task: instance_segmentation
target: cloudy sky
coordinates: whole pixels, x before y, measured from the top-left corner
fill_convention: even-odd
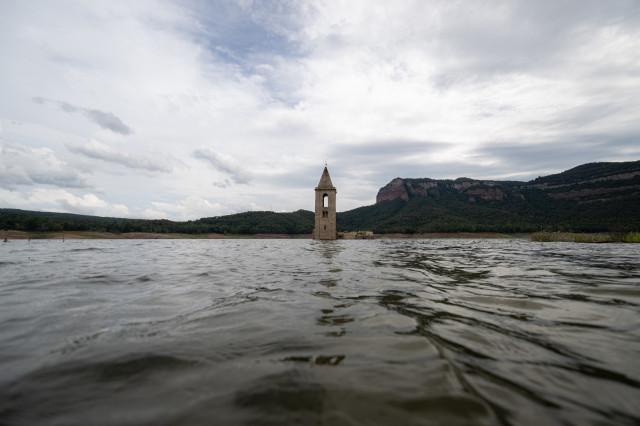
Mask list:
[[[1,0],[0,11],[0,207],[124,217],[191,219],[250,210],[290,211],[313,208],[314,191],[326,160],[337,191],[339,212],[374,203],[377,190],[395,177],[470,178],[528,180],[594,161],[640,160],[640,2],[636,0],[491,0],[197,1]]]

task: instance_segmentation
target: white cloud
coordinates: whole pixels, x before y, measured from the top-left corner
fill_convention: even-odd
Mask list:
[[[73,152],[83,155],[87,157],[117,164],[132,169],[140,169],[155,172],[171,172],[171,166],[165,162],[151,159],[141,156],[137,156],[129,152],[115,148],[93,139],[82,145],[68,145],[68,149]]]
[[[218,203],[213,203],[197,196],[190,196],[174,203],[160,202],[151,202],[152,207],[144,210],[139,217],[152,219],[155,218],[167,218],[175,220],[190,220],[203,217],[208,217],[217,216],[228,212]]]
[[[85,179],[71,166],[57,157],[53,150],[45,147],[41,148],[32,148],[16,144],[10,144],[0,139],[0,184],[5,188],[15,188],[21,186],[30,186],[39,185],[56,186],[72,188],[81,188],[90,186]]]
[[[4,206],[13,208],[30,209],[35,208],[32,206],[43,206],[38,208],[50,211],[113,217],[128,217],[131,213],[127,206],[120,204],[113,204],[109,203],[92,193],[86,193],[81,196],[75,195],[63,189],[39,188],[30,190],[25,193],[0,188],[0,201]]]
[[[133,130],[126,125],[122,120],[113,113],[99,110],[75,106],[63,101],[53,101],[40,97],[34,97],[33,100],[36,103],[41,105],[52,102],[56,102],[61,110],[68,113],[76,113],[81,112],[91,121],[99,125],[100,127],[125,136],[133,133]]]
[[[194,158],[205,160],[215,169],[230,176],[235,183],[242,184],[248,184],[252,177],[251,173],[239,164],[232,156],[207,148],[201,148],[194,151],[193,154]]]

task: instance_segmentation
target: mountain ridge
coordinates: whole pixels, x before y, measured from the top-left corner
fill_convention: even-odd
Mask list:
[[[521,181],[480,180],[463,177],[455,179],[403,178],[397,177],[380,189],[376,197],[376,203],[386,200],[391,200],[399,197],[407,201],[411,195],[418,195],[429,196],[429,189],[444,185],[449,185],[458,190],[465,190],[475,186],[480,188],[471,191],[469,195],[477,195],[486,200],[503,200],[506,195],[504,188],[509,188],[509,194],[523,199],[524,195],[516,190],[534,188],[547,190],[565,187],[603,182],[633,181],[634,178],[640,175],[640,161],[618,163],[610,162],[587,163],[559,173],[537,178],[527,182]],[[634,182],[625,189],[640,190],[640,183]],[[573,194],[574,199],[590,195],[586,192],[581,194]],[[567,194],[561,193],[553,197],[560,198]],[[493,190],[482,191],[483,188],[493,188]],[[593,172],[599,168],[599,173]]]
[[[506,232],[529,232],[537,230],[613,231],[637,229],[640,224],[640,161],[587,163],[559,173],[537,178],[527,182],[517,181],[480,180],[467,178],[447,179],[413,178],[395,178],[379,190],[376,199],[377,209],[396,210],[385,222],[377,224],[374,231],[383,232],[493,231]],[[394,207],[384,203],[396,201]],[[359,226],[352,221],[351,226]]]
[[[541,230],[556,231],[599,232],[636,231],[640,229],[640,161],[587,163],[562,172],[524,182],[518,181],[480,180],[463,177],[455,179],[395,178],[378,191],[375,204],[337,213],[337,231],[373,231],[380,234],[392,233],[469,232],[532,232]],[[208,233],[233,234],[309,234],[313,231],[314,213],[305,209],[289,213],[261,212],[247,212],[180,222],[163,219],[159,220],[131,219],[9,209],[0,209],[0,229],[45,232],[65,230],[112,232],[112,233],[139,232],[200,234]]]

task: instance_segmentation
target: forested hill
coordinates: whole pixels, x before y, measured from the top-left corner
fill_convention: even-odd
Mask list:
[[[376,205],[345,212],[339,219],[339,225],[348,228],[369,228],[378,233],[447,232],[463,231],[528,232],[540,230],[588,232],[607,231],[628,231],[640,229],[640,161],[616,163],[592,163],[579,166],[561,173],[535,179],[530,182],[478,180],[463,178],[452,180],[416,179],[395,179],[379,190]]]
[[[311,234],[314,226],[314,212],[301,210],[289,213],[277,213],[264,211],[256,212],[246,212],[225,216],[205,218],[191,221],[183,221],[131,219],[91,216],[62,213],[55,213],[28,211],[13,209],[0,209],[0,229],[36,232],[67,231],[91,231],[116,233],[139,232],[149,233],[222,234]]]
[[[561,173],[538,178],[528,182],[481,180],[459,178],[454,180],[414,179],[395,178],[378,192],[376,204],[337,214],[338,231],[371,230],[378,233],[475,232],[531,232],[541,230],[586,232],[615,231],[640,231],[640,161],[617,163],[592,163],[579,166]],[[31,231],[97,231],[119,233],[125,232],[251,234],[271,233],[284,234],[310,234],[314,226],[314,213],[303,209],[292,213],[250,212],[183,222],[100,217],[60,213],[35,212],[12,209],[0,209],[0,229]],[[310,191],[310,205],[314,199]]]

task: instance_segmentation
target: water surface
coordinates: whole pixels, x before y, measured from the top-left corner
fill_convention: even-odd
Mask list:
[[[5,242],[0,248],[0,424],[56,425],[291,424],[350,425],[393,424],[403,425],[640,424],[640,245],[547,243],[543,244],[517,240],[384,240],[362,241],[238,240],[42,240]]]

